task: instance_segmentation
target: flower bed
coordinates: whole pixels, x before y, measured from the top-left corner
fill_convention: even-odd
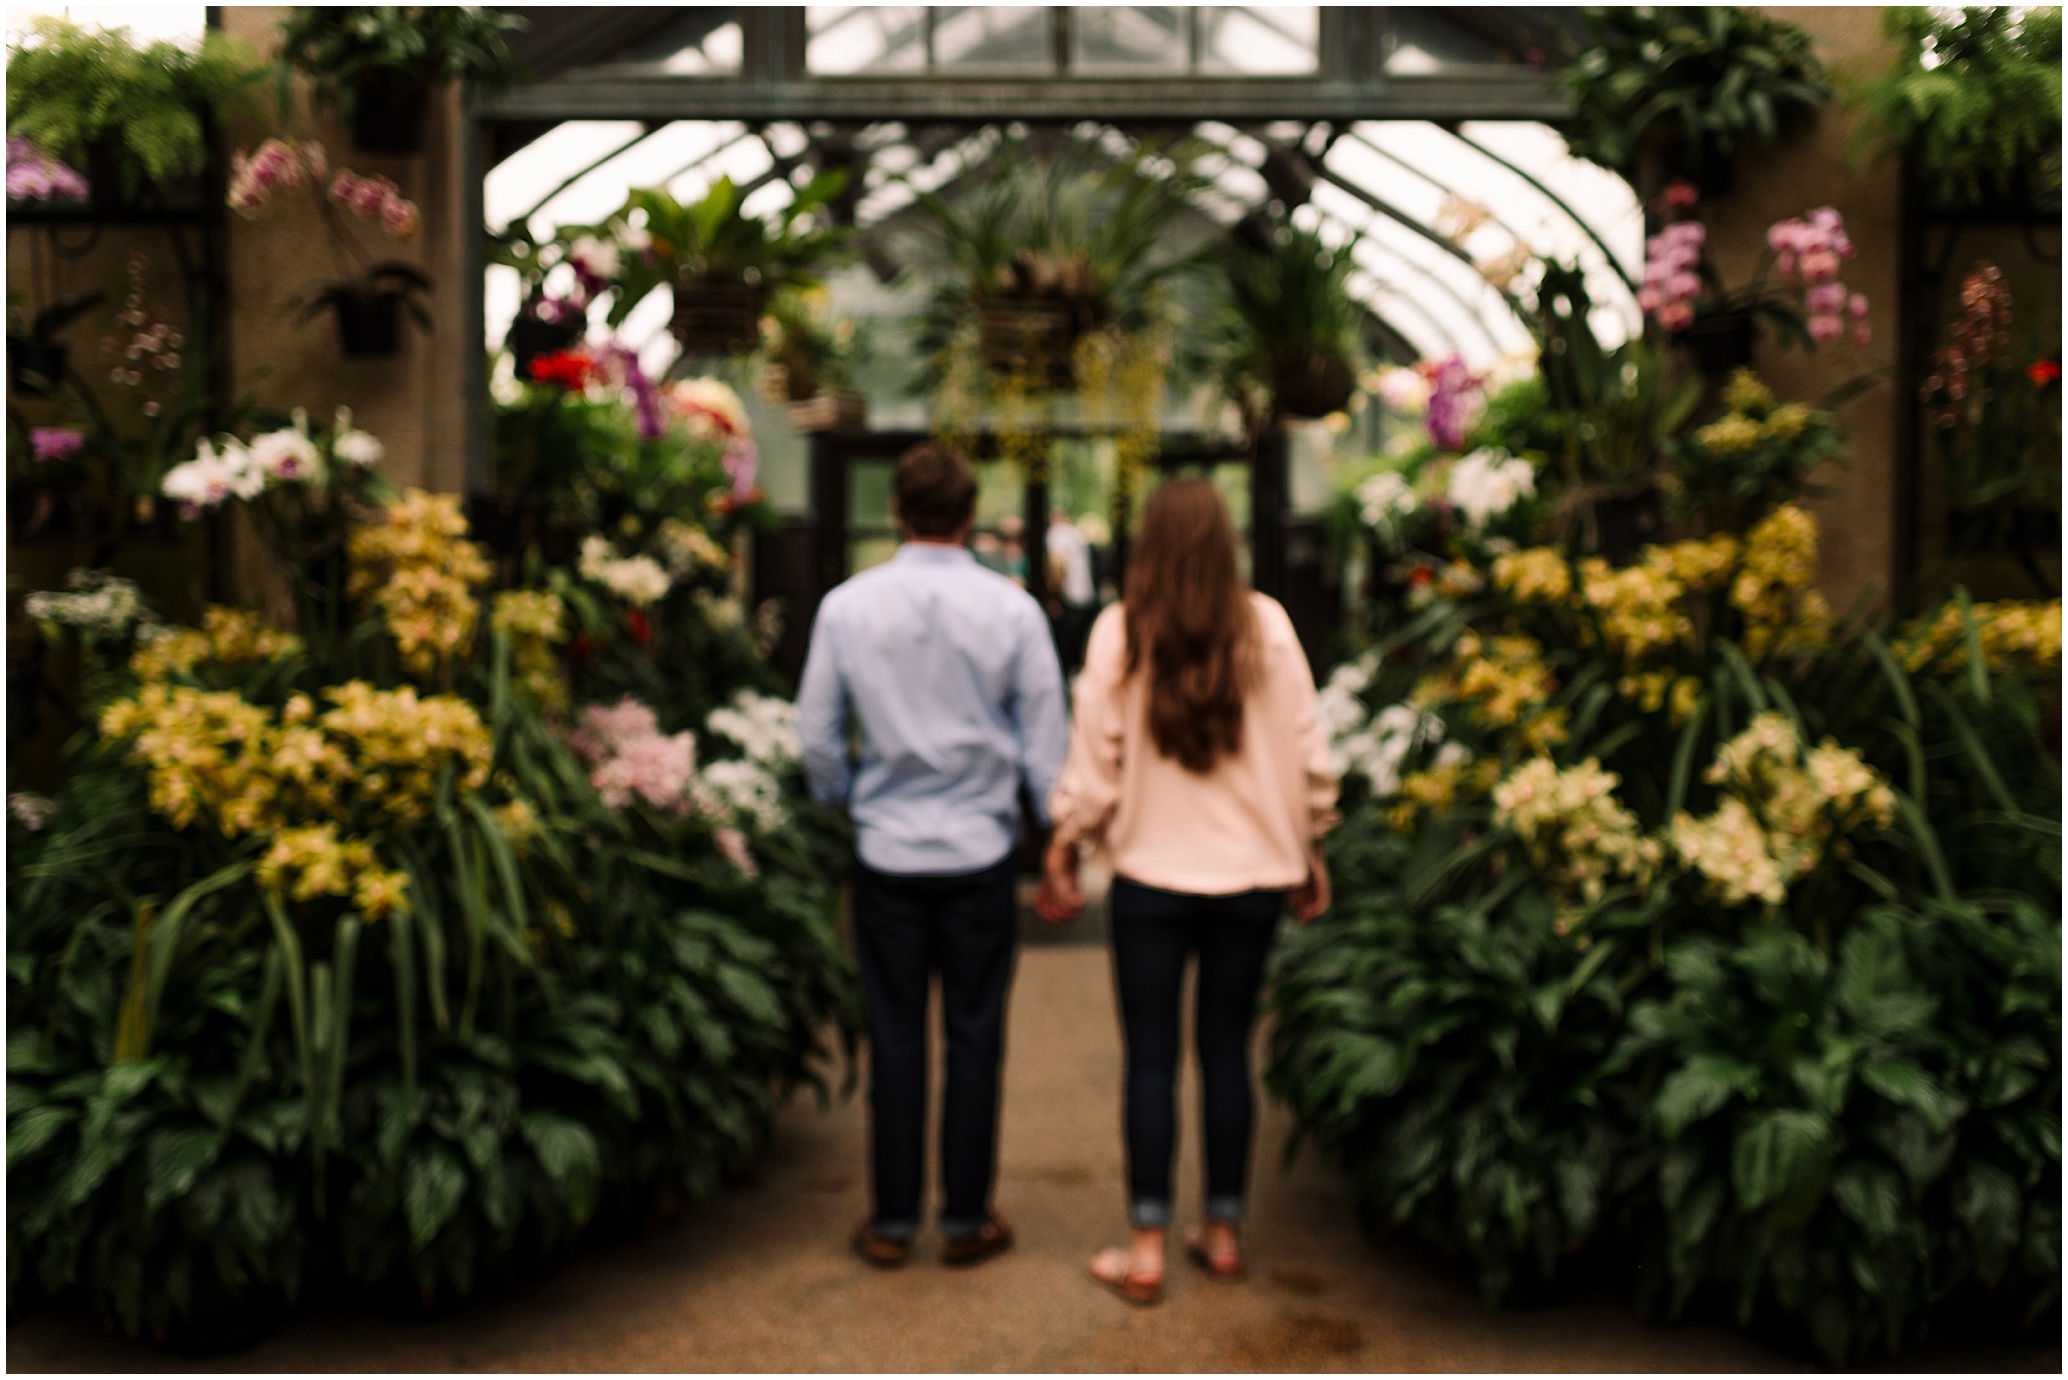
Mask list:
[[[1412,605],[1366,656],[1336,672],[1322,700],[1347,777],[1346,822],[1330,841],[1339,905],[1289,938],[1277,964],[1271,1085],[1351,1176],[1368,1222],[1406,1228],[1473,1266],[1490,1301],[1600,1268],[1630,1282],[1645,1309],[1672,1317],[1702,1305],[1811,1341],[1833,1364],[1895,1349],[1956,1314],[2022,1327],[2059,1302],[2060,931],[2059,605],[1948,605],[1899,628],[1836,625],[1815,589],[1817,524],[1785,502],[1742,530],[1643,548],[1626,567],[1526,542],[1529,510],[1517,506],[1492,529],[1452,493],[1440,537],[1447,559],[1409,553]],[[1354,496],[1385,546],[1417,527],[1441,482],[1383,471]],[[1713,434],[1680,460],[1696,467],[1727,447]],[[1743,381],[1733,404],[1773,419]]]
[[[76,1297],[128,1333],[212,1346],[315,1289],[345,1283],[424,1304],[465,1296],[546,1258],[601,1218],[636,1223],[707,1192],[756,1152],[786,1091],[822,1080],[829,1033],[855,1030],[850,963],[832,927],[842,826],[804,796],[787,706],[761,695],[746,630],[712,628],[694,587],[656,564],[660,589],[631,588],[611,570],[538,570],[533,586],[486,594],[491,568],[453,498],[390,491],[371,469],[379,446],[342,416],[335,427],[208,442],[163,485],[188,511],[243,502],[295,593],[295,631],[215,608],[198,629],[165,629],[102,574],[32,611],[83,644],[96,723],[55,798],[10,800],[10,1296]],[[694,690],[663,707],[671,732],[575,654],[577,615],[609,628],[637,614],[655,643],[734,647],[743,677],[714,655]],[[727,566],[721,543],[688,521],[671,540]]]

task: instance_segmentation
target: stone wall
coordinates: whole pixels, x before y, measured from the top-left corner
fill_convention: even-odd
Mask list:
[[[1734,192],[1703,205],[1712,261],[1727,286],[1737,287],[1757,272],[1765,255],[1765,229],[1775,221],[1824,205],[1839,210],[1859,254],[1845,268],[1846,285],[1870,298],[1873,339],[1867,350],[1825,345],[1812,353],[1763,339],[1754,365],[1783,398],[1815,404],[1841,385],[1864,374],[1876,375],[1873,385],[1834,410],[1851,446],[1845,465],[1826,466],[1812,481],[1823,491],[1808,503],[1823,521],[1823,587],[1835,608],[1844,611],[1862,598],[1879,601],[1899,579],[1896,531],[1900,501],[1898,461],[1903,405],[1894,377],[1899,339],[1900,170],[1897,161],[1854,150],[1861,115],[1845,105],[1847,79],[1877,76],[1894,59],[1894,48],[1880,33],[1875,7],[1766,7],[1766,13],[1807,30],[1842,93],[1819,110],[1814,125],[1770,150],[1756,149],[1739,157]]]

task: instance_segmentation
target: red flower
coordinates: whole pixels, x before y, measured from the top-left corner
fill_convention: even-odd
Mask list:
[[[1409,578],[1411,585],[1418,588],[1427,584],[1434,578],[1434,571],[1426,565],[1418,565],[1412,571]]]
[[[2059,381],[2063,372],[2061,364],[2056,360],[2041,359],[2032,363],[2027,370],[2028,376],[2036,387],[2045,388]]]
[[[569,650],[570,658],[577,662],[586,662],[600,655],[604,647],[604,643],[584,632],[575,638]]]
[[[534,382],[542,384],[556,384],[571,391],[578,391],[586,388],[594,373],[594,363],[584,351],[556,351],[532,359],[530,366],[530,377]]]
[[[627,609],[626,624],[628,633],[634,642],[643,649],[651,646],[653,637],[651,621],[641,609]]]

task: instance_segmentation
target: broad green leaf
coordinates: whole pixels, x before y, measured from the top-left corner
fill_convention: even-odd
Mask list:
[[[414,1249],[420,1250],[428,1245],[459,1208],[468,1186],[468,1175],[458,1156],[442,1142],[431,1142],[420,1147],[410,1158],[404,1172],[403,1203]]]
[[[1749,1213],[1771,1204],[1801,1207],[1821,1190],[1832,1147],[1831,1130],[1825,1119],[1811,1112],[1785,1109],[1758,1113],[1751,1117],[1734,1140],[1732,1176],[1740,1211]]]
[[[1666,1079],[1652,1105],[1651,1113],[1662,1134],[1669,1140],[1676,1139],[1689,1126],[1721,1109],[1735,1095],[1754,1095],[1760,1084],[1757,1067],[1722,1055],[1706,1054],[1695,1056]]]

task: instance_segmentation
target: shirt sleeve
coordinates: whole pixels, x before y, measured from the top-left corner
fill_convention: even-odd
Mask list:
[[[847,735],[849,699],[839,660],[835,620],[828,606],[822,603],[813,626],[806,663],[801,677],[797,706],[798,729],[804,769],[814,797],[827,805],[846,804],[853,783]]]
[[[1289,645],[1281,658],[1282,674],[1287,678],[1289,699],[1293,706],[1292,727],[1304,778],[1304,798],[1296,803],[1296,817],[1305,819],[1308,838],[1319,838],[1333,828],[1340,818],[1337,808],[1339,779],[1331,760],[1330,745],[1318,712],[1318,695],[1306,656],[1287,617],[1281,612]]]
[[[1125,628],[1120,606],[1115,604],[1097,619],[1087,645],[1085,665],[1076,682],[1069,750],[1049,803],[1057,838],[1066,843],[1100,839],[1118,804],[1124,724]]]
[[[1046,618],[1030,598],[1023,605],[1025,627],[1017,659],[1014,704],[1024,778],[1041,824],[1049,824],[1049,799],[1064,761],[1069,736],[1061,669]]]

